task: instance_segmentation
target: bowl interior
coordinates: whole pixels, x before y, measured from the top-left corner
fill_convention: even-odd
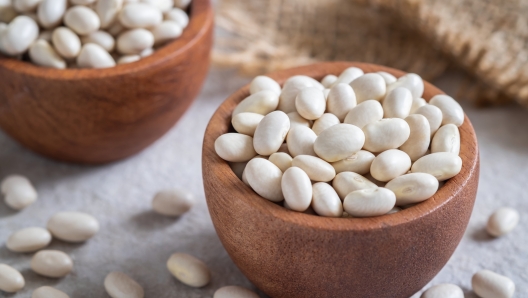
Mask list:
[[[64,69],[58,69],[43,67],[24,61],[4,56],[0,53],[0,67],[21,73],[37,77],[43,77],[60,80],[79,80],[123,75],[141,72],[149,67],[164,63],[165,61],[181,54],[188,50],[199,40],[202,35],[206,34],[212,20],[208,17],[210,2],[209,0],[193,0],[187,10],[189,17],[189,24],[183,31],[180,37],[166,44],[153,52],[153,54],[136,62],[118,65],[114,67],[101,69],[74,69],[70,68]]]
[[[225,176],[227,190],[241,193],[242,195],[236,197],[259,212],[269,213],[274,217],[282,221],[318,229],[337,230],[366,230],[381,229],[388,226],[405,225],[438,209],[451,200],[458,199],[457,194],[468,185],[469,179],[478,169],[478,147],[475,132],[467,116],[462,126],[459,127],[461,140],[460,156],[463,163],[461,172],[456,176],[450,179],[437,192],[433,197],[417,205],[393,214],[367,218],[331,218],[313,215],[292,211],[262,198],[242,182],[233,172],[226,161],[217,156],[214,150],[214,140],[231,129],[231,113],[238,103],[249,95],[249,85],[246,85],[231,96],[221,105],[213,116],[209,124],[204,137],[203,158],[204,170],[207,163],[207,169],[213,169]],[[364,63],[350,62],[328,62],[294,68],[269,74],[270,77],[274,79],[282,85],[289,77],[296,75],[306,75],[320,80],[327,74],[339,75],[344,69],[354,66],[362,69],[365,73],[383,71],[390,73],[397,77],[404,75],[402,71],[382,66]],[[425,87],[423,97],[428,101],[435,95],[445,93],[424,80]],[[214,196],[208,199],[215,200]],[[476,187],[474,184],[468,187]]]

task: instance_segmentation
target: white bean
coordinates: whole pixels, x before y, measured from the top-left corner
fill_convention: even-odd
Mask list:
[[[353,172],[363,175],[369,173],[372,162],[376,156],[369,151],[361,150],[349,156],[342,160],[331,163],[337,173],[346,172],[346,171]]]
[[[58,27],[53,31],[52,36],[52,41],[55,48],[60,55],[65,58],[69,59],[74,58],[78,56],[81,50],[81,41],[77,35],[73,31],[66,27]]]
[[[420,98],[423,94],[424,88],[424,84],[422,79],[419,75],[411,73],[410,73],[401,77],[394,83],[389,86],[387,91],[390,91],[394,89],[399,87],[403,87],[406,88],[410,90],[413,97],[414,98]]]
[[[257,155],[256,151],[254,150],[253,143],[253,138],[247,135],[238,133],[226,133],[217,138],[214,145],[216,153],[223,159],[227,161],[234,162],[243,162],[248,161]]]
[[[272,91],[267,90],[263,90],[258,92],[247,97],[239,103],[232,113],[232,117],[236,115],[243,112],[251,112],[263,115],[266,115],[276,109],[279,103],[279,97]]]
[[[6,247],[10,250],[14,252],[31,252],[36,251],[45,247],[51,242],[51,234],[45,229],[37,227],[31,227],[19,230],[10,235],[6,243]]]
[[[394,193],[386,188],[379,187],[377,188],[357,190],[350,193],[345,197],[343,204],[344,210],[350,215],[354,217],[367,217],[384,215],[394,207],[396,199]]]
[[[324,95],[322,91],[314,87],[309,87],[300,91],[297,96],[295,102],[295,106],[298,113],[304,118],[308,120],[313,120],[317,119],[322,116],[326,108],[326,101]]]
[[[440,181],[443,181],[451,178],[457,175],[461,170],[462,166],[462,162],[461,158],[457,155],[453,153],[447,152],[439,152],[437,153],[433,153],[424,156],[419,159],[412,165],[411,172],[416,173],[418,172],[431,174],[435,177]]]
[[[285,171],[282,177],[281,185],[284,198],[290,209],[301,212],[305,211],[310,206],[312,198],[312,185],[310,179],[306,173],[301,169],[297,167],[293,166]]]
[[[340,83],[349,84],[354,80],[364,74],[363,70],[360,69],[356,67],[349,67],[343,71],[333,83],[330,87],[330,88]]]
[[[440,284],[430,288],[422,294],[420,298],[464,298],[464,294],[460,287],[457,286],[453,284]]]
[[[387,86],[391,84],[396,82],[397,80],[397,78],[391,74],[383,71],[380,71],[376,73],[379,74],[384,80]]]
[[[134,62],[141,60],[141,56],[137,55],[124,55],[126,56],[122,56],[117,60],[117,64],[126,64]]]
[[[37,11],[38,19],[41,26],[45,28],[51,28],[55,27],[61,23],[67,7],[67,0],[43,0],[39,5]]]
[[[498,209],[489,217],[486,228],[487,232],[494,237],[498,237],[506,234],[513,230],[517,225],[519,221],[519,212],[512,208],[504,207]]]
[[[378,101],[374,100],[368,100],[359,104],[350,111],[344,119],[344,123],[351,124],[361,128],[368,124],[376,122],[383,118],[384,112],[382,106]]]
[[[397,148],[404,144],[408,139],[410,135],[410,128],[405,120],[397,118],[387,118],[368,124],[362,128],[365,135],[365,143],[363,147],[365,149],[372,152],[382,152],[391,149]]]
[[[326,182],[331,181],[335,177],[336,173],[334,168],[327,162],[317,157],[309,155],[297,155],[292,162],[292,166],[298,167],[304,171],[312,181]]]
[[[310,120],[305,119],[296,112],[291,112],[287,114],[290,120],[290,129],[293,129],[295,126],[299,125],[304,126],[310,128],[312,127],[312,121]]]
[[[0,264],[0,290],[8,293],[12,293],[16,292],[20,290],[24,287],[25,283],[24,277],[20,273],[19,271],[8,265],[4,264]]]
[[[96,31],[81,38],[83,44],[90,43],[94,43],[99,45],[105,49],[106,51],[111,52],[114,50],[115,45],[115,41],[114,37],[105,31]]]
[[[473,275],[472,280],[472,286],[473,290],[479,297],[484,298],[509,298],[513,297],[515,290],[515,285],[512,280],[505,276],[503,276],[489,270],[481,270]]]
[[[320,157],[329,162],[335,162],[343,159],[362,149],[365,142],[365,135],[358,127],[348,124],[337,124],[322,131],[315,141],[314,144],[314,152]]]
[[[385,81],[381,75],[374,73],[369,73],[364,75],[353,80],[350,84],[356,96],[357,103],[360,103],[369,100],[373,99],[379,101],[385,96],[386,92],[386,86]]]
[[[152,207],[154,211],[160,214],[168,216],[180,216],[187,212],[191,209],[194,204],[195,200],[193,195],[189,192],[181,189],[172,189],[158,192],[152,199]]]
[[[299,92],[303,89],[311,87],[315,87],[321,90],[325,89],[320,83],[310,77],[304,76],[294,76],[290,78],[284,83],[283,88],[280,95],[280,101],[279,99],[278,109],[287,113],[296,111],[296,98]]]
[[[450,124],[454,124],[458,127],[462,125],[464,121],[464,113],[462,108],[458,102],[451,97],[447,95],[436,95],[432,97],[429,103],[437,107],[441,110],[443,116],[442,121],[442,125]]]
[[[385,98],[383,102],[384,117],[389,118],[406,118],[410,113],[413,101],[412,95],[410,91],[405,88],[399,87],[390,91]]]
[[[426,173],[410,173],[395,178],[387,183],[385,187],[393,191],[396,196],[396,205],[402,206],[421,202],[428,199],[434,195],[438,189],[439,183],[435,177]]]
[[[411,160],[409,156],[404,152],[400,150],[394,149],[390,149],[383,152],[376,156],[372,163],[370,171],[371,175],[377,180],[382,182],[386,182],[391,180],[408,172],[411,167]]]
[[[281,88],[279,84],[274,80],[269,77],[260,75],[262,76],[257,76],[251,81],[250,86],[250,94],[254,94],[260,91],[264,90],[268,90],[280,95],[281,91]],[[179,9],[174,9],[178,11],[178,15],[179,14],[183,13],[186,17],[187,16],[184,12]]]
[[[127,275],[121,272],[111,272],[105,277],[104,282],[104,287],[109,296],[113,298],[144,298],[144,291],[141,285],[133,279]]]
[[[281,182],[283,174],[281,170],[278,167],[268,160],[261,158],[254,158],[248,162],[244,171],[244,175],[246,178],[248,183],[255,192],[264,198],[274,202],[281,202],[284,198],[281,187]]]
[[[348,113],[357,105],[356,100],[356,96],[351,86],[350,85],[341,83],[336,85],[330,89],[327,98],[327,112],[334,114],[338,118],[340,122],[344,120]]]
[[[274,164],[283,172],[285,172],[288,168],[292,166],[292,158],[289,154],[282,152],[275,152],[277,153],[273,153],[269,158],[269,162],[270,161]]]
[[[244,112],[245,113],[240,113],[232,117],[232,124],[234,128],[237,132],[251,136],[253,136],[258,125],[265,116],[258,114],[254,113]]]
[[[211,278],[211,274],[208,268],[204,262],[188,254],[182,253],[175,253],[170,256],[167,262],[167,267],[173,276],[180,281],[185,284],[192,287],[202,287],[208,284]]]
[[[265,116],[260,122],[257,127],[254,134],[253,143],[256,153],[267,156],[278,151],[278,150],[284,141],[290,129],[290,124],[288,116],[283,111],[274,111]]]
[[[413,98],[413,102],[412,102],[410,114],[414,114],[418,108],[427,104],[426,100],[422,98]]]
[[[35,11],[42,0],[13,0],[12,2],[13,8],[19,12],[31,12]]]
[[[177,38],[181,36],[183,28],[177,23],[173,21],[167,20],[150,29],[154,37],[155,45],[159,45],[167,42]]]
[[[174,1],[172,0],[141,0],[141,2],[147,3],[155,7],[161,11],[161,12],[165,13],[169,11],[173,8],[174,4]]]
[[[37,39],[39,33],[39,29],[37,23],[31,18],[27,16],[21,15],[13,19],[2,34],[2,47],[5,52],[10,55],[16,55],[21,54],[27,51],[32,43]]]
[[[32,257],[30,265],[32,270],[36,273],[47,277],[56,278],[60,278],[65,276],[71,272],[73,268],[73,261],[68,255],[61,251],[55,250],[40,250]]]
[[[438,129],[433,138],[431,144],[431,153],[442,152],[449,152],[454,153],[458,155],[460,151],[460,135],[459,130],[457,126],[453,124],[446,124]]]
[[[76,61],[78,66],[82,68],[103,68],[114,67],[116,64],[112,57],[105,49],[98,45],[93,43],[84,44],[81,51],[77,57]]]
[[[18,12],[13,8],[11,0],[0,0],[0,23],[10,23],[18,14]]]
[[[335,125],[340,124],[340,120],[333,114],[329,113],[324,113],[319,119],[315,120],[312,129],[315,133],[317,135],[318,135],[323,131],[328,128]]]
[[[430,128],[428,120],[423,115],[417,114],[413,114],[405,118],[405,120],[409,126],[410,130],[410,134],[408,139],[399,149],[407,153],[413,162],[425,155],[429,147],[430,141]]]
[[[313,184],[312,189],[313,196],[311,205],[315,212],[319,215],[329,217],[341,217],[343,213],[343,208],[341,200],[335,190],[327,183],[321,182]]]
[[[427,118],[430,128],[430,135],[433,136],[440,126],[442,122],[442,113],[440,109],[435,106],[428,104],[426,104],[417,109],[414,114],[418,114],[422,115]]]
[[[67,10],[64,16],[64,21],[65,25],[80,35],[86,35],[97,31],[100,27],[100,21],[98,15],[91,9],[87,7],[78,5],[80,6],[73,6]]]
[[[45,39],[39,39],[31,45],[29,49],[29,56],[32,62],[37,65],[54,68],[61,69],[66,68],[66,63],[59,55],[51,45]]]
[[[55,238],[69,242],[83,242],[93,237],[99,230],[99,223],[94,217],[88,214],[79,212],[59,212],[51,217],[47,224],[47,228]]]
[[[161,11],[153,6],[146,3],[129,3],[122,8],[118,15],[118,18],[121,24],[127,28],[135,29],[136,28],[148,28],[153,27],[161,23],[163,19],[163,16]]]
[[[310,128],[303,126],[296,126],[289,130],[286,141],[288,150],[293,158],[298,155],[316,155],[314,149],[314,144],[318,136]]]
[[[148,48],[144,50],[139,54],[141,58],[147,57],[153,54],[154,50],[153,48]]]
[[[254,292],[250,290],[243,287],[237,286],[225,286],[215,291],[213,298],[259,298],[259,296]]]
[[[107,28],[113,24],[116,19],[119,12],[122,8],[123,4],[123,0],[98,0],[95,7],[95,10],[99,17],[101,25],[100,28]],[[117,24],[121,25],[118,21]]]
[[[327,75],[321,80],[321,84],[326,88],[330,88],[338,78],[337,76],[330,74],[328,75]]]
[[[353,172],[342,172],[337,174],[332,183],[333,188],[335,189],[339,196],[342,200],[350,193],[357,190],[368,189],[374,189],[378,187],[376,185],[363,176]]]
[[[154,35],[149,31],[144,29],[138,28],[140,29],[133,29],[125,32],[120,35],[117,40],[117,49],[119,53],[126,54],[137,54],[141,53],[144,49],[151,48],[154,44]]]
[[[169,20],[174,21],[179,24],[182,28],[186,28],[188,26],[189,22],[189,17],[186,12],[179,8],[174,8],[169,11],[165,13],[165,20]],[[280,93],[280,84],[278,87],[278,96]]]
[[[33,291],[31,298],[69,298],[69,296],[65,293],[52,287],[46,286],[42,286]]]
[[[36,191],[30,182],[27,178],[19,175],[10,175],[5,178],[2,182],[1,188],[2,192],[5,196],[5,201],[7,205],[11,208],[16,210],[20,210],[27,207],[32,204],[36,201],[38,196]]]

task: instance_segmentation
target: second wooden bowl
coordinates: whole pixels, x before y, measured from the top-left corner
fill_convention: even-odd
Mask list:
[[[430,281],[446,263],[459,243],[468,223],[476,196],[479,173],[479,156],[477,142],[473,128],[468,117],[460,128],[462,168],[460,173],[448,181],[433,197],[422,203],[394,214],[370,218],[328,218],[291,211],[260,197],[234,175],[228,164],[215,154],[214,145],[216,138],[230,129],[231,114],[236,105],[249,94],[249,87],[245,86],[226,100],[214,114],[205,133],[202,166],[207,204],[217,233],[225,248],[237,266],[260,289],[272,297],[376,297],[407,298],[414,294]],[[357,66],[366,72],[385,71],[398,77],[405,74],[401,71],[372,64],[337,62],[311,65],[273,73],[268,75],[282,84],[290,76],[304,74],[319,80],[327,74],[339,75],[346,67]],[[425,81],[424,98],[428,100],[434,95],[444,93]]]
[[[58,160],[83,163],[103,163],[125,158],[142,150],[167,132],[185,112],[199,92],[209,67],[209,55],[212,44],[213,24],[213,13],[209,0],[193,0],[189,10],[190,22],[180,38],[156,51],[152,55],[134,63],[103,69],[72,69],[60,70],[40,67],[14,59],[0,57],[0,126],[9,135],[31,150]]]

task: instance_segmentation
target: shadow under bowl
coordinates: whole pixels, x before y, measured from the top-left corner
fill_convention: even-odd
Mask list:
[[[227,163],[214,152],[214,140],[229,130],[232,111],[239,102],[249,95],[249,86],[245,86],[230,97],[220,106],[210,121],[204,137],[202,165],[205,193],[210,214],[219,238],[232,259],[250,281],[271,297],[375,297],[408,298],[422,288],[439,272],[449,259],[462,238],[472,211],[477,192],[479,172],[479,157],[477,141],[472,125],[466,115],[464,124],[460,127],[462,168],[460,173],[445,183],[434,196],[422,203],[397,213],[369,218],[328,218],[291,211],[262,198],[237,178]],[[268,75],[282,84],[290,76],[302,74],[319,80],[328,74],[339,75],[346,67],[356,66],[367,72],[385,71],[398,77],[404,75],[402,71],[371,64],[344,62],[322,63],[275,72]],[[426,81],[423,98],[429,100],[432,96],[444,93]]]
[[[139,152],[166,133],[180,118],[198,95],[209,68],[209,56],[212,45],[213,29],[213,12],[209,0],[193,0],[189,8],[190,23],[179,38],[157,50],[151,55],[136,62],[103,69],[56,69],[40,67],[27,62],[0,56],[0,126],[6,133],[26,147],[45,156],[63,161],[92,164],[106,163],[124,158]]]

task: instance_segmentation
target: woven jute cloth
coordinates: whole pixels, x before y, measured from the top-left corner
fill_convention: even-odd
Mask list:
[[[528,107],[528,53],[526,47],[528,40],[528,1],[516,0],[289,0],[219,0],[216,20],[220,33],[213,55],[213,61],[218,65],[238,67],[242,73],[253,75],[304,64],[327,60],[345,60],[375,63],[417,73],[429,81],[440,75],[450,66],[462,69],[466,73],[461,84],[462,97],[476,100],[480,103],[503,103],[514,99]]]

